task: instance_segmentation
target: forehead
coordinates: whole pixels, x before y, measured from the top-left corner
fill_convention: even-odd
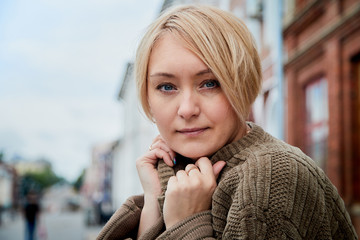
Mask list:
[[[150,54],[148,68],[148,73],[149,75],[156,71],[188,71],[189,69],[200,70],[202,71],[210,68],[194,53],[194,52],[190,50],[186,44],[183,39],[179,38],[175,35],[168,33],[159,38],[153,48]]]
[[[190,51],[182,37],[178,34],[176,34],[172,32],[164,32],[166,33],[161,34],[157,40],[156,40],[150,53],[150,60],[153,55],[154,55],[154,51],[157,55],[160,51],[163,54],[170,53],[177,50],[186,51]]]

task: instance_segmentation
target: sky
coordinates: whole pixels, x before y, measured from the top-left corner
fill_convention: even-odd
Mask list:
[[[159,13],[163,0],[0,0],[0,148],[8,162],[18,158],[29,160],[44,158],[50,161],[56,173],[70,181],[75,180],[84,168],[91,163],[91,149],[94,145],[117,140],[122,134],[122,118],[121,105],[117,98],[127,62],[133,60],[137,45],[146,27]]]

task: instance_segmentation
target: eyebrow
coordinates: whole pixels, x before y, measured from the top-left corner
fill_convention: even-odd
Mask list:
[[[151,74],[150,77],[160,77],[175,78],[175,75],[174,75],[170,73],[163,72],[159,72],[157,73]],[[211,69],[207,68],[207,69],[199,71],[199,72],[195,74],[195,76],[199,76],[204,75],[209,73],[213,74],[212,73]]]
[[[175,78],[175,75],[169,73],[163,72],[159,72],[157,73],[151,74],[150,77],[164,77],[171,78]]]
[[[212,74],[212,72],[210,68],[208,68],[206,69],[201,71],[196,74],[196,76],[199,76],[210,73]]]

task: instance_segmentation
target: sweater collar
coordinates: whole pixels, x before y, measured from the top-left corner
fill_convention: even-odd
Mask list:
[[[238,154],[264,138],[265,134],[264,130],[260,127],[253,123],[247,121],[247,123],[251,129],[249,133],[237,141],[226,145],[216,152],[210,159],[213,164],[221,160],[227,163],[221,174],[228,171],[237,165],[238,165],[245,160],[234,156]],[[175,175],[175,168],[169,167],[162,159],[158,163],[158,171],[161,185],[162,193],[159,199],[160,208],[162,213],[165,190],[166,192],[167,183],[170,177]],[[187,163],[182,162],[178,160],[178,165],[176,169],[185,169]],[[220,176],[218,180],[222,177]]]
[[[237,141],[234,142],[226,145],[217,151],[210,159],[212,163],[213,164],[214,164],[218,161],[222,160],[226,162],[228,167],[234,167],[234,164],[237,165],[237,161],[233,159],[235,155],[239,154],[239,153],[248,148],[252,145],[258,142],[264,138],[265,134],[264,130],[262,128],[251,122],[247,122],[248,125],[251,129],[251,131],[246,135]]]

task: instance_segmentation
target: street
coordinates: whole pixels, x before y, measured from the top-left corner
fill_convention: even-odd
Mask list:
[[[47,240],[61,240],[65,239],[72,240],[95,240],[98,233],[101,229],[101,226],[94,226],[88,227],[85,225],[83,211],[78,211],[76,212],[69,212],[47,213],[43,213],[40,222],[44,225],[46,230]],[[0,227],[0,240],[21,240],[25,239],[24,233],[25,231],[24,223],[23,219],[20,215],[16,215],[13,220],[9,217]]]
[[[42,229],[45,229],[45,237],[36,240],[61,240],[65,239],[70,240],[95,240],[97,235],[101,229],[101,226],[97,225],[87,226],[86,223],[85,211],[86,207],[71,208],[69,204],[69,200],[78,200],[80,205],[81,196],[73,190],[71,186],[67,184],[63,184],[59,185],[56,185],[47,190],[41,200],[41,206],[42,210],[40,216],[40,224],[37,225],[42,227]],[[21,240],[25,239],[25,222],[20,212],[17,212],[11,215],[12,214],[8,212],[2,216],[2,223],[0,226],[0,240]]]

